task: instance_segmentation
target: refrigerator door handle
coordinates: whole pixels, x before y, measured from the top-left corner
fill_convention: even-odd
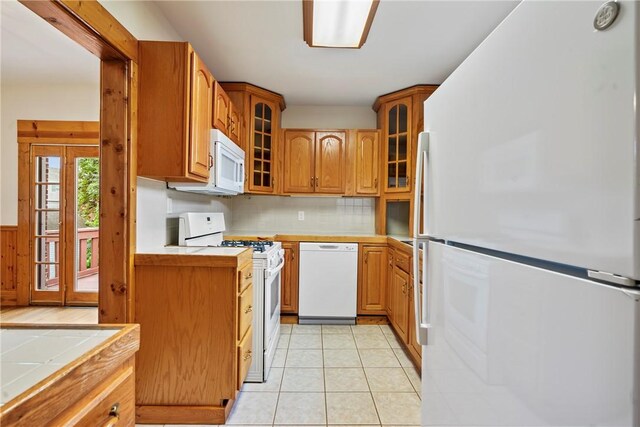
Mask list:
[[[421,198],[423,179],[423,174],[428,176],[428,162],[429,132],[420,132],[418,140],[418,147],[416,167],[415,184],[413,247],[414,307],[414,315],[417,344],[423,345],[427,345],[427,331],[431,326],[429,318],[430,314],[430,310],[428,310],[428,298],[427,279],[421,281],[426,285],[423,292],[421,283],[419,249],[421,244],[424,244],[423,257],[423,275],[427,273],[427,264],[429,236],[420,232],[420,216]],[[424,199],[427,200],[427,195],[428,187],[425,185]],[[428,223],[425,217],[425,226]]]

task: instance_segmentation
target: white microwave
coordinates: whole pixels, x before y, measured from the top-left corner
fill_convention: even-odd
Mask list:
[[[245,157],[244,151],[219,130],[213,129],[211,132],[210,149],[211,163],[208,183],[197,183],[169,182],[168,186],[177,190],[182,191],[211,194],[235,195],[244,193]]]

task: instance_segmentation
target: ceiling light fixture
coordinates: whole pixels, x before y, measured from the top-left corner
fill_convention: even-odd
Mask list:
[[[303,0],[303,8],[304,41],[311,47],[352,48],[359,48],[365,43],[378,6],[379,0]]]

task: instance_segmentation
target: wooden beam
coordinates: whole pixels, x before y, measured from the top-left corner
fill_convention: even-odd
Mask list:
[[[100,126],[98,121],[93,122],[87,121],[60,121],[38,120],[18,120],[17,129],[18,142],[22,144],[27,143],[54,143],[60,140],[60,143],[71,144],[76,143],[86,145],[98,144],[99,138]]]
[[[100,245],[101,265],[99,279],[99,323],[126,323],[127,317],[129,246],[128,235],[129,181],[131,177],[129,171],[129,155],[128,70],[127,64],[119,60],[101,62],[101,97],[100,118],[101,128],[100,219]]]
[[[116,59],[125,60],[129,59],[137,61],[137,39],[132,35],[101,5],[96,1],[38,0],[18,0],[24,5],[82,46],[98,57],[104,60],[112,60]]]

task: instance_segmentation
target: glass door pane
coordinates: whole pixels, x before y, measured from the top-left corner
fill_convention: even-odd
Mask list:
[[[67,174],[69,185],[67,191],[67,200],[75,202],[67,204],[67,216],[72,224],[67,224],[72,241],[67,241],[68,247],[73,249],[73,269],[69,274],[69,288],[66,294],[66,302],[74,304],[83,303],[97,303],[100,258],[99,253],[99,191],[100,175],[99,152],[97,147],[67,147]]]
[[[39,302],[51,302],[62,303],[63,296],[62,285],[64,277],[61,268],[62,251],[61,244],[61,238],[63,234],[62,221],[63,194],[61,190],[63,183],[63,147],[52,147],[36,146],[32,148],[31,193],[31,216],[32,224],[31,228],[32,268],[32,301]]]

